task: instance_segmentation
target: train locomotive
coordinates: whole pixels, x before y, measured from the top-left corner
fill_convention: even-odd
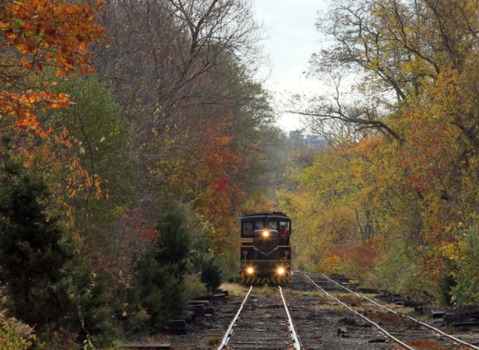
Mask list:
[[[258,212],[244,215],[241,219],[241,247],[240,251],[241,273],[241,282],[246,285],[259,284],[282,285],[289,284],[291,277],[291,219],[285,214],[281,212]]]

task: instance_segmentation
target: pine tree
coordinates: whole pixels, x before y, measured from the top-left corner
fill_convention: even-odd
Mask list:
[[[173,265],[175,268],[175,276],[183,276],[186,272],[186,265],[190,247],[190,239],[186,225],[186,220],[180,206],[173,204],[164,206],[163,211],[163,215],[158,224],[157,229],[160,233],[160,240],[158,241],[157,250],[154,257],[156,261],[162,265]]]
[[[73,256],[67,245],[63,244],[64,234],[58,223],[57,218],[49,216],[47,207],[48,195],[47,187],[41,178],[33,173],[29,174],[7,156],[0,172],[0,280],[6,287],[13,303],[15,316],[23,321],[40,329],[47,323],[60,317],[62,308],[55,289],[55,284],[59,282],[62,277],[62,269],[67,261]]]
[[[169,205],[163,209],[164,214],[159,221],[157,229],[160,233],[160,237],[157,243],[148,256],[138,261],[137,276],[135,286],[130,293],[130,303],[133,307],[131,322],[135,318],[135,314],[141,314],[143,310],[147,312],[146,324],[153,330],[158,330],[175,314],[181,312],[185,305],[186,300],[184,280],[189,252],[190,241],[185,218],[180,207]]]
[[[201,282],[205,284],[210,294],[219,288],[222,282],[222,278],[221,267],[217,263],[213,257],[205,260],[202,267],[201,276]]]

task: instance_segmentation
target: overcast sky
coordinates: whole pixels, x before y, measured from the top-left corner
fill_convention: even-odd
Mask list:
[[[263,76],[270,72],[266,85],[267,89],[274,93],[277,106],[281,109],[280,105],[285,102],[292,93],[311,93],[321,88],[319,83],[306,78],[303,74],[308,68],[308,62],[312,54],[318,49],[321,36],[317,31],[315,26],[318,10],[324,10],[326,5],[324,0],[255,0],[254,8],[257,21],[263,24],[266,38],[263,43],[264,48],[263,52],[268,58],[267,66],[260,71]],[[302,127],[298,117],[290,115],[282,115],[279,120],[280,126],[287,131]]]

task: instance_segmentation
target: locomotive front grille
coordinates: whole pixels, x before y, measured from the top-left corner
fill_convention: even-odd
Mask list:
[[[279,235],[277,230],[256,230],[254,234],[255,260],[277,260],[279,257],[278,245],[279,243]]]

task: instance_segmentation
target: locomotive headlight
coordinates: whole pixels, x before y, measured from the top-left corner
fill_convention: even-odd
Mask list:
[[[285,269],[283,267],[279,267],[277,271],[279,275],[283,275],[285,273]]]
[[[254,269],[252,267],[248,267],[250,268],[246,268],[248,269],[246,270],[249,275],[250,273],[250,275],[254,273]]]
[[[270,236],[270,232],[268,230],[264,230],[262,233],[262,234],[264,238],[268,238]]]

